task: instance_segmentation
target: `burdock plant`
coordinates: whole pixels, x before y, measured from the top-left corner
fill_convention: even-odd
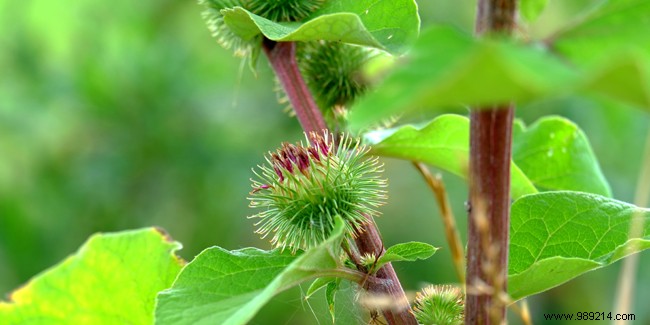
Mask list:
[[[257,233],[261,234],[263,238],[273,233],[271,241],[274,245],[283,249],[289,247],[293,253],[299,249],[307,249],[320,243],[330,236],[336,216],[340,216],[345,222],[346,234],[355,238],[364,223],[370,222],[369,216],[379,214],[376,208],[384,203],[386,181],[379,176],[382,166],[376,157],[366,157],[367,147],[345,135],[338,138],[333,134],[326,132],[319,134],[312,132],[306,137],[307,143],[302,142],[295,144],[285,143],[275,152],[269,152],[266,156],[266,164],[258,166],[259,170],[253,170],[258,179],[252,180],[251,202],[249,206],[263,210],[249,218],[259,219]]]

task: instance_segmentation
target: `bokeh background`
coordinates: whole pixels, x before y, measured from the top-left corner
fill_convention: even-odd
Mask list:
[[[2,297],[38,273],[73,253],[91,233],[116,231],[156,225],[162,227],[185,246],[179,254],[188,260],[208,246],[217,245],[230,249],[254,246],[269,248],[269,244],[255,236],[246,197],[250,189],[251,167],[262,162],[262,154],[284,141],[298,141],[302,136],[297,122],[283,113],[275,98],[273,77],[264,59],[260,63],[257,77],[211,38],[195,1],[161,0],[118,1],[82,0],[61,2],[46,0],[0,0],[0,293]],[[585,130],[617,199],[632,202],[649,118],[648,113],[592,99],[564,98],[530,104],[516,112],[528,125],[543,115],[557,114],[569,117]],[[428,261],[395,265],[406,289],[413,291],[427,283],[448,283],[456,281],[435,201],[415,169],[407,162],[385,159],[390,198],[378,223],[388,245],[411,240],[424,241],[443,248]],[[535,324],[544,324],[542,312],[612,311],[619,264],[589,273],[562,286],[529,299]],[[317,305],[303,300],[304,287],[285,292],[262,311],[253,324],[316,324]],[[419,2],[423,28],[435,24],[451,24],[470,33],[473,25],[475,1],[436,0]],[[534,28],[520,27],[528,35],[545,35],[561,26],[594,0],[553,1]],[[637,319],[649,321],[647,303],[650,299],[650,254],[642,252],[635,300]],[[454,176],[443,173],[461,231],[466,227],[464,205],[467,192],[465,182]]]

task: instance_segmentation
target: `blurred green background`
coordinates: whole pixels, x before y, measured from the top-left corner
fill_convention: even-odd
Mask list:
[[[246,197],[250,189],[251,167],[262,162],[263,153],[276,147],[282,141],[298,141],[302,136],[297,122],[284,114],[276,99],[272,74],[263,60],[257,78],[211,38],[195,1],[156,0],[120,1],[79,0],[67,2],[40,0],[0,0],[0,293],[4,296],[29,278],[73,253],[90,234],[157,225],[162,227],[185,246],[180,253],[187,261],[207,246],[217,245],[232,249],[250,246],[269,248],[269,244],[255,236]],[[590,99],[565,98],[530,104],[517,113],[528,125],[543,115],[560,114],[573,120],[586,131],[617,199],[632,202],[648,120],[647,113]],[[456,282],[437,209],[431,193],[408,162],[385,159],[390,199],[378,221],[387,245],[410,240],[424,241],[443,248],[429,261],[395,265],[406,289],[414,291],[426,283]],[[596,271],[529,300],[535,324],[543,324],[542,312],[612,311],[619,264]],[[302,301],[300,288],[282,294],[255,319],[256,324],[316,324],[310,305]],[[451,24],[471,32],[475,1],[420,1],[423,28],[438,23]],[[584,0],[571,2],[553,1],[529,35],[547,35],[593,1]],[[647,303],[650,295],[650,256],[647,252],[641,255],[635,310],[638,319],[650,319]],[[467,189],[462,179],[444,174],[461,231],[466,226],[464,204]]]

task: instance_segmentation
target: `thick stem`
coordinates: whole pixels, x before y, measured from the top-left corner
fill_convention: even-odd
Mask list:
[[[314,100],[298,68],[295,53],[295,42],[275,42],[265,39],[263,43],[264,50],[290,101],[304,131],[309,132],[321,132],[327,128],[323,115]],[[395,272],[393,266],[389,263],[376,272],[375,277],[382,281],[365,282],[366,290],[373,295],[392,297],[393,301],[403,303],[403,308],[396,308],[392,306],[382,308],[382,312],[389,324],[405,324],[414,325],[418,324],[410,309],[408,301]],[[370,222],[366,224],[355,241],[359,254],[375,254],[379,257],[383,252],[383,243],[372,217],[370,217]]]
[[[510,195],[510,172],[513,107],[508,106],[492,109],[476,110],[471,113],[470,160],[470,201],[471,207],[468,223],[468,228],[466,324],[500,324],[505,316],[505,303],[499,300],[498,296],[507,289],[506,279],[508,262]],[[486,287],[490,290],[479,290]]]
[[[365,286],[367,291],[372,295],[376,295],[380,297],[387,296],[390,298],[390,306],[383,306],[382,313],[388,324],[410,324],[417,325],[418,323],[414,316],[411,312],[409,303],[391,263],[388,263],[378,270],[375,276],[380,279],[386,280],[386,283],[367,283]],[[380,257],[385,251],[381,237],[377,228],[374,222],[370,222],[364,226],[361,232],[355,240],[358,250],[363,254],[370,253]]]
[[[498,298],[507,290],[507,281],[510,211],[510,172],[512,129],[512,121],[514,114],[514,105],[505,105],[472,109],[470,127],[470,164],[469,168],[470,208],[468,227],[467,273],[466,282],[466,314],[465,324],[500,324],[505,318],[505,302]],[[510,35],[516,23],[517,0],[479,0],[477,13],[476,32],[478,36],[486,33]]]
[[[265,39],[263,43],[264,50],[283,88],[286,93],[303,130],[307,133],[314,132],[320,133],[327,128],[324,118],[307,87],[297,65],[295,53],[296,44],[293,42],[275,42]]]

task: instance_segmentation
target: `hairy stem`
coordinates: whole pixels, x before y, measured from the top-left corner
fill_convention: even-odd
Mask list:
[[[468,239],[466,287],[467,291],[465,324],[500,324],[505,318],[506,303],[499,298],[507,291],[507,280],[510,210],[510,171],[512,132],[512,121],[514,114],[514,106],[510,104],[505,105],[475,108],[471,111],[470,124],[470,162],[469,166],[470,210],[468,218]],[[479,0],[476,23],[476,33],[479,37],[484,34],[502,34],[509,35],[515,27],[517,7],[517,0]]]
[[[266,39],[262,42],[264,50],[283,88],[286,93],[304,131],[309,132],[320,132],[327,128],[323,115],[314,100],[298,68],[295,53],[295,42],[274,42]],[[383,315],[390,324],[402,324],[417,325],[417,321],[410,311],[408,301],[395,272],[392,266],[389,262],[374,274],[376,278],[384,281],[364,281],[364,286],[371,295],[388,296],[395,302],[403,302],[402,308],[395,308],[395,306],[387,306],[381,309]],[[359,255],[375,253],[377,257],[383,253],[383,243],[372,217],[369,217],[370,221],[364,227],[355,241]]]
[[[376,295],[380,298],[384,297],[389,298],[390,306],[381,306],[383,316],[389,324],[410,324],[417,325],[418,323],[414,316],[411,312],[409,303],[391,263],[388,263],[378,270],[375,275],[377,278],[387,280],[385,283],[366,283],[365,287],[370,294]],[[355,240],[358,250],[363,254],[370,253],[380,257],[385,251],[381,237],[377,228],[374,222],[368,222],[361,231],[361,232]]]
[[[466,324],[500,324],[505,314],[505,303],[498,299],[499,295],[507,289],[506,277],[507,273],[510,206],[510,172],[512,119],[515,112],[510,105],[502,108],[476,110],[471,113],[470,160],[470,209],[468,225],[467,277]],[[491,290],[482,291],[477,289],[486,286]]]
[[[436,198],[445,229],[445,233],[455,267],[460,283],[465,283],[465,256],[463,247],[458,230],[455,223],[455,220],[444,185],[439,175],[433,176],[424,163],[413,161],[413,164],[416,168],[421,173],[427,184],[433,192]]]
[[[306,133],[315,132],[319,133],[328,128],[321,112],[315,102],[299,70],[296,60],[295,51],[297,45],[293,42],[274,42],[264,38],[263,48],[283,88],[286,93],[300,123],[302,128]]]

